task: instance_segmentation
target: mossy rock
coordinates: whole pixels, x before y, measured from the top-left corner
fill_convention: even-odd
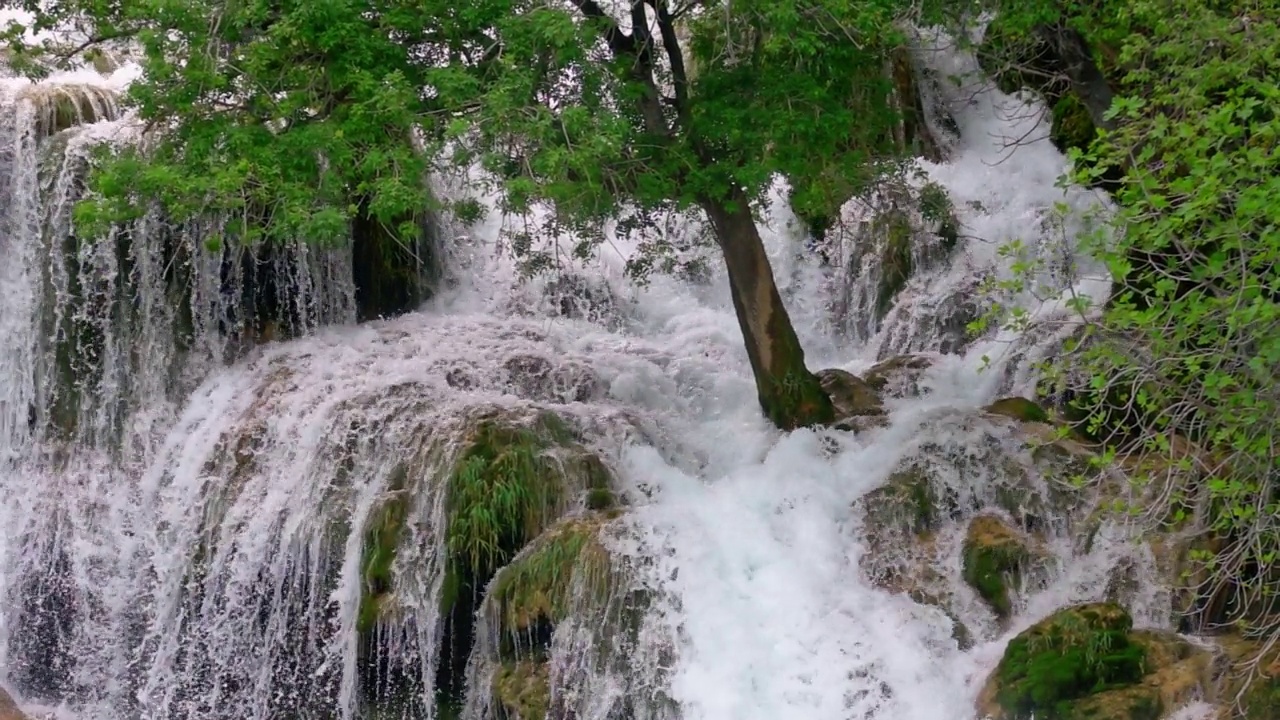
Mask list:
[[[1251,685],[1241,703],[1242,716],[1240,720],[1274,720],[1280,717],[1280,678],[1271,677],[1269,678],[1256,678]]]
[[[1122,607],[1107,603],[1095,603],[1067,608],[1034,625],[1010,641],[1001,660],[983,693],[979,710],[990,714],[998,720],[1113,720],[1156,720],[1161,710],[1159,692],[1154,690],[1135,690],[1147,673],[1147,647],[1130,639],[1132,619]],[[1126,690],[1125,696],[1095,697],[1113,690]]]
[[[1088,110],[1074,94],[1069,93],[1060,98],[1052,107],[1050,140],[1061,152],[1065,153],[1072,148],[1087,150],[1098,133]]]
[[[530,634],[539,624],[551,626],[563,620],[571,610],[576,593],[584,593],[586,601],[603,606],[612,590],[613,571],[610,555],[598,538],[605,519],[597,515],[565,519],[541,535],[496,575],[489,591],[487,601],[489,608],[496,616],[500,630],[504,635]]]
[[[440,608],[447,616],[459,600],[484,588],[494,574],[577,503],[611,510],[618,502],[611,489],[611,474],[601,459],[582,445],[575,431],[556,414],[544,411],[523,415],[500,409],[476,411],[462,428],[456,452],[442,460],[443,478],[426,478],[427,482],[444,482],[446,567]],[[375,504],[363,533],[362,590],[357,626],[361,633],[391,618],[389,611],[394,608],[395,560],[405,534],[418,489],[410,485],[408,468],[398,467],[385,495]]]
[[[400,545],[402,532],[408,519],[411,499],[406,488],[407,472],[403,466],[398,466],[394,471],[387,491],[372,510],[364,533],[361,572],[361,598],[357,619],[357,632],[364,633],[370,631],[382,620],[387,619],[393,600],[393,565]]]
[[[913,536],[920,538],[937,531],[945,520],[955,518],[959,504],[953,494],[940,493],[924,463],[910,463],[892,473],[884,485],[864,495],[860,501],[865,513],[868,534],[874,537],[887,537]]]
[[[895,210],[876,219],[878,234],[883,234],[880,262],[881,277],[877,289],[875,310],[877,322],[884,318],[893,305],[897,295],[905,286],[914,271],[913,248],[914,229],[910,218],[904,212]]]
[[[983,514],[973,519],[968,528],[962,549],[962,566],[963,578],[991,608],[1000,619],[1011,616],[1012,606],[1010,586],[1018,584],[1037,556],[1030,548],[1030,541],[996,517]]]
[[[1216,636],[1213,643],[1220,654],[1221,665],[1215,668],[1216,696],[1222,709],[1216,720],[1273,720],[1280,717],[1280,647],[1273,646],[1268,650],[1265,638],[1245,638],[1236,633]],[[1237,708],[1233,703],[1235,698],[1241,699]]]
[[[1023,422],[1033,422],[1046,423],[1050,421],[1050,416],[1042,407],[1033,401],[1022,397],[1013,396],[998,400],[985,408],[986,412],[1011,418]]]
[[[56,84],[44,86],[33,86],[34,100],[37,107],[37,132],[39,137],[46,138],[72,127],[113,118],[117,103],[115,92],[107,89],[90,85],[72,84]]]
[[[527,660],[515,662],[504,663],[495,674],[493,682],[493,694],[499,720],[545,720],[548,714],[551,699],[548,662]]]

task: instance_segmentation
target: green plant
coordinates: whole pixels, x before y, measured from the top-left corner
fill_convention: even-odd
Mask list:
[[[1102,130],[1092,144],[1071,148],[1072,181],[1106,188],[1118,205],[1107,232],[1066,239],[1105,263],[1114,281],[1111,298],[1071,299],[1087,326],[1046,368],[1046,384],[1087,434],[1128,454],[1163,455],[1173,472],[1143,474],[1151,497],[1165,500],[1135,510],[1154,524],[1190,522],[1223,540],[1211,557],[1193,559],[1203,568],[1197,626],[1232,625],[1249,636],[1280,638],[1278,616],[1267,611],[1280,589],[1280,575],[1260,569],[1272,566],[1280,549],[1280,510],[1275,459],[1280,437],[1280,289],[1274,269],[1280,261],[1280,117],[1278,106],[1280,7],[1274,0],[1244,0],[1215,3],[1095,1],[1003,6],[1006,34],[1030,33],[1037,26],[1067,27],[1081,34],[1115,96]],[[1036,273],[1024,265],[1010,283],[1025,289]],[[1018,321],[1026,312],[1004,309],[1000,322]],[[1059,299],[1065,290],[1062,284],[1040,298]],[[1190,474],[1198,479],[1194,485],[1174,485]]]
[[[1079,606],[1061,611],[1014,638],[1009,644],[996,672],[998,683],[998,702],[1010,717],[1020,720],[1034,716],[1039,720],[1066,720],[1074,717],[1074,702],[1087,696],[1138,682],[1145,673],[1145,649],[1128,638],[1132,620],[1119,606],[1100,604]]]

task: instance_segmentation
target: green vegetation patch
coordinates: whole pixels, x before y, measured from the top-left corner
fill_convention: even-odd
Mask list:
[[[362,593],[357,618],[357,629],[361,634],[371,630],[384,615],[386,607],[393,599],[393,564],[397,555],[402,532],[408,519],[411,500],[406,489],[407,471],[404,466],[399,466],[393,473],[387,492],[372,511],[364,533],[361,578]]]
[[[601,524],[600,518],[589,517],[567,520],[543,534],[509,565],[499,572],[491,588],[489,598],[499,618],[500,627],[507,634],[527,633],[540,623],[556,624],[568,616],[576,592],[581,590],[604,606],[612,587],[612,571],[609,554],[598,540]]]
[[[996,401],[986,408],[986,412],[1012,418],[1024,422],[1039,422],[1044,423],[1050,421],[1050,416],[1040,405],[1031,400],[1020,397],[1008,397]]]
[[[550,706],[550,697],[549,668],[546,662],[521,661],[504,663],[494,677],[493,692],[497,707],[500,720],[544,720],[547,716]]]
[[[1159,699],[1149,693],[1128,692],[1110,696],[1121,707],[1112,707],[1086,698],[1108,691],[1137,685],[1145,674],[1146,652],[1143,646],[1130,640],[1131,618],[1118,604],[1098,603],[1077,606],[1060,611],[1020,634],[1010,642],[996,671],[998,703],[1010,720],[1028,720],[1033,716],[1039,720],[1085,720],[1089,718],[1124,720],[1154,720],[1159,711]],[[1127,714],[1110,714],[1120,710]]]
[[[963,576],[965,581],[987,602],[998,617],[1005,618],[1011,614],[1010,584],[1015,584],[1032,558],[1024,540],[997,518],[989,516],[978,516],[970,525],[963,547]]]

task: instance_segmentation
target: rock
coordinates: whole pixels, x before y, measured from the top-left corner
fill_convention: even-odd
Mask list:
[[[985,408],[986,412],[1004,416],[1024,422],[1031,422],[1046,423],[1050,421],[1048,413],[1034,401],[1021,397],[1014,396],[998,400]]]
[[[560,403],[585,402],[598,398],[604,394],[604,385],[592,368],[582,363],[569,360],[554,364],[550,359],[534,355],[520,355],[508,359],[503,366],[507,373],[509,386],[517,395],[531,400]]]
[[[1216,638],[1216,643],[1221,652],[1221,668],[1215,668],[1219,682],[1217,693],[1221,710],[1215,720],[1273,720],[1280,717],[1280,646],[1267,647],[1265,638],[1253,641],[1233,634]],[[1231,699],[1240,698],[1238,709],[1232,706]]]
[[[922,376],[934,363],[934,358],[926,355],[908,354],[889,358],[875,365],[865,373],[865,382],[881,396],[897,399],[909,397],[918,397],[928,394],[928,388],[920,388],[919,381]]]
[[[824,369],[816,373],[822,388],[830,397],[835,410],[834,427],[856,431],[887,424],[887,414],[879,394],[866,381],[851,373],[838,369]]]
[[[3,687],[0,687],[0,720],[29,720],[25,714],[19,709],[16,703],[10,695],[5,691]]]
[[[523,660],[523,661],[503,663],[494,677],[493,692],[498,711],[497,716],[503,720],[546,720],[550,706],[549,663],[545,661]]]
[[[553,412],[524,413],[500,408],[474,408],[457,430],[458,453],[445,469],[445,477],[430,480],[447,483],[446,547],[449,557],[442,604],[446,612],[475,613],[473,592],[484,588],[497,571],[566,513],[585,505],[612,506],[611,474],[601,459],[582,445],[576,432]],[[364,633],[400,619],[396,593],[403,571],[394,560],[413,535],[407,531],[414,494],[423,491],[417,471],[401,466],[388,483],[386,494],[376,501],[363,532],[362,590],[357,629]]]
[[[956,499],[952,497],[944,499],[940,497],[927,469],[923,463],[915,463],[895,471],[884,485],[864,496],[861,501],[867,513],[868,524],[876,528],[921,537],[938,529],[944,519],[951,517],[955,510]]]
[[[1012,610],[1011,586],[1016,587],[1027,572],[1043,562],[1045,556],[1032,547],[1032,541],[1010,527],[1000,518],[989,515],[982,515],[973,519],[967,531],[962,550],[962,571],[964,580],[983,598],[1000,619],[1009,618]]]
[[[1247,691],[1241,703],[1243,715],[1239,720],[1273,720],[1280,717],[1280,676],[1257,678]]]
[[[981,692],[977,710],[995,720],[1115,720],[1155,720],[1199,697],[1210,697],[1213,655],[1168,632],[1132,630],[1132,619],[1120,606],[1109,603],[1079,605],[1061,610],[1015,637]]]
[[[609,286],[603,282],[590,280],[582,275],[565,273],[547,282],[543,290],[543,295],[549,306],[550,314],[562,317],[595,321],[610,327],[615,327],[622,321],[618,300]]]

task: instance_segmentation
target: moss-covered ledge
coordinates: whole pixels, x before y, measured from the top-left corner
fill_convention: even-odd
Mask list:
[[[1122,607],[1109,603],[1093,603],[1064,608],[1011,639],[1001,660],[980,695],[977,711],[996,720],[1119,720],[1157,720],[1197,698],[1212,697],[1213,655],[1174,634],[1161,631],[1132,629],[1132,619]]]

